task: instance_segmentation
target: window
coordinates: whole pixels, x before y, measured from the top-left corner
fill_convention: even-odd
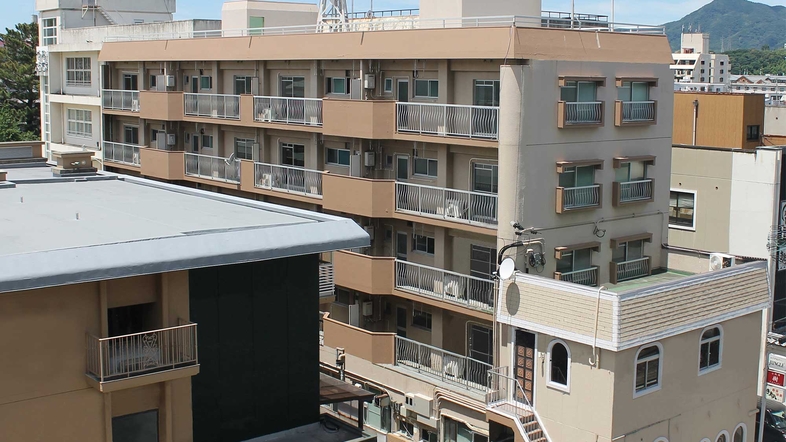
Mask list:
[[[384,81],[384,92],[387,93],[392,93],[393,91],[393,79],[391,78],[385,78]]]
[[[426,236],[425,235],[413,234],[412,242],[413,242],[412,250],[433,255],[435,252],[435,238]]]
[[[255,143],[254,139],[235,138],[234,140],[236,157],[240,159],[245,159],[249,160],[253,159],[253,148]]]
[[[699,375],[720,368],[721,364],[722,338],[722,331],[719,325],[703,329],[700,339]]]
[[[436,430],[431,430],[423,428],[420,428],[420,441],[423,442],[438,442],[438,438]]]
[[[723,74],[724,72],[724,70],[722,69],[720,69],[720,74]]]
[[[740,423],[735,429],[733,434],[733,438],[732,442],[745,442],[747,433],[747,431],[746,427],[744,423]]]
[[[701,65],[705,65],[705,60],[701,60]],[[703,73],[703,70],[702,71]]]
[[[248,26],[249,30],[249,35],[262,35],[262,28],[264,28],[265,21],[265,17],[261,17],[249,16],[249,22]]]
[[[720,61],[720,65],[723,66],[725,62],[724,61]]]
[[[426,329],[430,331],[432,328],[432,317],[431,313],[426,312],[418,310],[413,310],[412,325],[418,327]]]
[[[246,76],[234,76],[234,95],[252,94],[252,77]]]
[[[280,79],[280,90],[279,92],[281,97],[296,97],[301,98],[305,97],[305,79],[301,76],[282,76]]]
[[[75,58],[66,58],[66,85],[71,86],[90,86],[92,77],[91,68],[91,57],[77,57]]]
[[[81,137],[92,137],[92,112],[88,110],[78,109],[67,109],[67,134],[69,135]]]
[[[139,144],[139,131],[138,127],[134,126],[129,126],[125,125],[123,126],[124,136],[124,143],[136,145]]]
[[[438,171],[438,161],[433,159],[421,158],[414,158],[413,167],[413,175],[420,176],[437,177]]]
[[[670,193],[669,214],[669,226],[678,228],[695,229],[695,202],[696,194],[693,192],[675,191],[673,189]]]
[[[496,249],[474,244],[471,244],[470,253],[470,276],[485,279],[490,279],[497,266],[496,263],[497,253]]]
[[[649,95],[650,83],[644,82],[626,82],[622,82],[622,86],[618,88],[618,100],[625,102],[636,102],[649,101]]]
[[[414,434],[414,425],[400,418],[399,423],[399,432],[405,434],[411,438]]]
[[[41,45],[45,46],[57,44],[57,18],[46,18],[42,20],[42,27],[41,31],[42,41]]]
[[[304,145],[295,144],[289,143],[282,143],[282,159],[281,164],[290,166],[299,167],[305,167],[304,154]]]
[[[132,91],[138,91],[138,75],[134,74],[123,74],[123,90]]]
[[[660,344],[655,344],[640,348],[636,354],[636,359],[634,383],[634,398],[647,393],[660,389],[661,363],[661,356],[662,350]]]
[[[559,186],[565,188],[570,188],[590,186],[594,186],[594,174],[596,166],[594,164],[589,166],[578,166],[566,167],[563,173],[559,173]]]
[[[567,344],[561,341],[555,340],[550,343],[548,349],[548,362],[549,366],[548,375],[548,385],[560,389],[564,391],[568,391],[569,385],[570,353],[568,349]]]
[[[157,76],[155,75],[150,75],[150,88],[153,89],[157,88]]]
[[[473,191],[480,192],[492,193],[496,194],[498,191],[498,166],[493,164],[473,163],[472,177]]]
[[[722,82],[724,81],[723,77],[720,77],[719,81]],[[739,86],[738,89],[739,91]]]
[[[591,261],[592,249],[590,248],[583,249],[579,249],[567,251],[563,251],[560,255],[560,259],[556,262],[556,271],[565,274],[588,269],[592,267]]]
[[[213,81],[212,76],[200,76],[200,90],[208,90],[212,89],[213,85]]]
[[[643,161],[631,161],[622,163],[619,167],[615,169],[615,181],[623,183],[626,182],[645,180],[647,175],[647,163]]]
[[[351,299],[350,293],[348,290],[337,288],[336,291],[336,298],[334,302],[338,304],[346,305],[350,305],[351,303]]]
[[[474,89],[473,104],[477,106],[499,106],[500,94],[500,80],[474,80]]]
[[[209,135],[202,135],[201,138],[202,143],[202,147],[207,149],[211,149],[214,147],[213,142],[213,136]]]
[[[720,432],[716,438],[716,442],[729,442],[729,437],[728,433],[724,430]]]
[[[343,77],[332,77],[325,80],[327,81],[326,88],[326,93],[331,94],[350,94],[350,79]]]
[[[748,125],[747,128],[747,141],[758,141],[760,136],[760,126],[758,125]]]
[[[597,83],[592,81],[566,81],[564,86],[561,87],[561,101],[570,102],[596,102],[596,95]]]
[[[488,442],[488,438],[471,430],[464,424],[445,417],[443,427],[443,442]]]
[[[633,261],[643,258],[644,240],[642,239],[620,243],[612,252],[612,260],[617,263]]]
[[[326,157],[326,163],[334,165],[349,166],[350,164],[350,150],[344,149],[331,148],[327,148]]]
[[[415,79],[415,97],[432,98],[438,98],[438,87],[439,83],[438,80]]]

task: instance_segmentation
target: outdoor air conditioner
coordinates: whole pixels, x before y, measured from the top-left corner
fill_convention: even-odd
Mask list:
[[[369,301],[362,303],[362,315],[365,317],[369,317],[373,315],[373,302]]]
[[[218,111],[217,109],[213,109],[211,113],[212,118],[218,118]]]
[[[733,266],[735,265],[735,257],[727,254],[719,253],[710,253],[709,264],[709,271],[714,271]]]
[[[167,134],[166,137],[166,144],[169,146],[174,146],[176,143],[176,134]]]
[[[140,110],[139,100],[132,100],[131,108],[132,112],[139,112]]]
[[[431,414],[433,399],[418,393],[406,393],[405,398],[406,407],[410,410],[420,415],[424,416],[429,417]]]
[[[269,108],[264,108],[260,113],[259,119],[262,121],[266,121],[267,122],[271,121],[271,109]]]
[[[460,372],[457,360],[456,362],[455,360],[452,361],[447,361],[444,366],[444,373],[449,376],[455,379],[459,378]]]
[[[447,212],[445,216],[455,218],[460,218],[462,213],[462,205],[460,200],[453,200],[447,199]]]
[[[263,187],[271,187],[272,183],[272,174],[262,174],[261,178],[259,182],[259,185]]]

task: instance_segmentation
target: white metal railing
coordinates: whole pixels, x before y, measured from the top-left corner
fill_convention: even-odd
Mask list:
[[[648,179],[641,180],[626,182],[621,182],[619,185],[620,193],[619,198],[620,202],[629,202],[641,200],[648,200],[652,198],[652,180]]]
[[[551,440],[536,409],[532,405],[530,394],[523,389],[521,384],[515,377],[511,376],[509,367],[495,367],[489,371],[489,388],[486,394],[487,407],[513,418],[520,433],[525,441],[532,442],[540,440],[547,442]]]
[[[123,90],[110,90],[104,89],[102,92],[102,105],[104,109],[120,110],[136,112],[140,112],[139,91]]]
[[[454,137],[488,139],[496,140],[498,137],[499,107],[437,104],[429,103],[418,103],[396,102],[396,110],[397,131],[401,132]]]
[[[297,124],[313,126],[322,126],[323,122],[322,111],[322,99],[277,97],[254,96],[254,120],[260,122],[274,122],[290,124]]]
[[[600,204],[600,185],[596,185],[575,187],[571,188],[563,188],[563,208],[567,210],[572,209],[597,206]]]
[[[206,179],[235,183],[239,183],[240,177],[240,161],[236,159],[232,159],[191,153],[185,153],[185,174],[189,176],[194,176]]]
[[[774,258],[778,257],[779,253],[782,254],[786,251],[786,225],[772,227],[768,235],[767,248],[770,256]],[[782,266],[781,261],[779,261],[779,266]],[[784,259],[786,259],[785,255]]]
[[[198,364],[197,349],[197,324],[187,323],[179,326],[108,338],[99,338],[90,334],[86,334],[86,372],[101,382],[146,374],[152,372]]]
[[[655,119],[655,101],[631,101],[631,102],[622,102],[622,118],[623,122],[654,121]]]
[[[323,262],[319,264],[319,297],[330,297],[334,295],[335,288],[334,275],[334,268],[332,263],[327,263]]]
[[[107,42],[120,41],[189,39],[196,38],[212,38],[272,35],[307,34],[322,32],[362,32],[409,29],[500,27],[538,27],[568,29],[598,32],[610,32],[661,35],[665,34],[665,28],[661,26],[604,22],[594,19],[582,20],[582,16],[572,19],[563,17],[543,16],[502,16],[424,19],[417,17],[398,17],[376,20],[358,19],[342,24],[308,25],[238,29],[193,31],[108,36],[103,40]]]
[[[497,194],[491,194],[444,188],[400,182],[396,182],[396,211],[413,213],[424,216],[471,224],[478,224],[497,225],[497,214],[498,198]]]
[[[139,150],[140,146],[135,145],[103,141],[104,160],[136,166],[140,166],[140,154]]]
[[[596,124],[602,122],[602,102],[565,102],[565,124]]]
[[[493,281],[436,268],[400,260],[396,260],[396,267],[395,284],[396,288],[424,296],[458,304],[478,311],[492,311],[494,302],[493,290],[494,286]]]
[[[597,286],[598,272],[599,268],[595,266],[590,267],[590,268],[560,273],[560,279],[561,281],[590,286]]]
[[[255,187],[259,188],[293,193],[316,198],[322,198],[323,193],[322,188],[322,177],[323,173],[319,171],[281,165],[277,165],[255,162]]]
[[[224,119],[240,119],[240,95],[204,94],[184,93],[184,113],[188,116],[193,116]]]
[[[460,385],[468,389],[485,393],[489,385],[488,373],[492,366],[484,362],[405,338],[396,335],[395,340],[395,365],[410,368],[416,370],[420,373],[440,379],[444,382]]]
[[[642,257],[644,258],[635,259],[623,262],[615,262],[617,281],[622,281],[636,278],[650,274],[649,273],[650,261],[650,257]]]

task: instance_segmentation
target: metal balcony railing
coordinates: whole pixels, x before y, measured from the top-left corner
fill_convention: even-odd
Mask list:
[[[600,124],[602,121],[602,113],[603,109],[602,102],[565,102],[565,122],[568,124]]]
[[[135,166],[140,166],[140,154],[139,150],[140,146],[135,145],[103,141],[104,160],[119,163]]]
[[[106,89],[102,91],[102,105],[104,109],[119,110],[135,112],[140,112],[139,91],[123,90],[108,90]]]
[[[400,260],[396,260],[395,287],[398,289],[460,305],[475,310],[489,312],[493,310],[494,290],[494,285],[493,281]]]
[[[86,373],[101,382],[143,375],[158,371],[164,371],[197,364],[197,325],[193,323],[183,325],[121,336],[102,338],[86,334]]]
[[[330,297],[334,295],[335,288],[334,275],[334,268],[332,263],[326,263],[324,262],[319,264],[319,297]]]
[[[302,195],[317,198],[322,198],[323,193],[322,188],[322,172],[318,171],[289,166],[260,163],[255,163],[255,187],[264,189],[280,191]]]
[[[653,121],[655,120],[655,101],[631,101],[631,102],[622,102],[622,118],[623,122],[630,122]]]
[[[184,93],[184,111],[185,115],[190,116],[224,119],[240,119],[240,95],[234,95],[204,94]]]
[[[599,269],[596,265],[586,269],[577,270],[569,272],[564,272],[559,274],[559,280],[572,283],[590,286],[596,286],[598,281],[598,273]]]
[[[395,340],[395,365],[415,370],[420,373],[437,378],[447,383],[456,384],[468,389],[484,393],[488,390],[489,382],[488,372],[493,368],[490,364],[465,356],[447,351],[396,335]]]
[[[566,210],[598,206],[600,203],[600,186],[596,184],[596,185],[567,188],[563,188],[563,206]]]
[[[640,180],[620,183],[620,194],[619,199],[621,203],[652,199],[652,180],[648,179]]]
[[[415,133],[427,135],[498,140],[498,120],[499,107],[455,105],[424,103],[411,103],[397,102],[396,107],[397,131],[405,133]]]
[[[470,224],[478,224],[497,225],[497,214],[498,198],[497,194],[491,194],[435,187],[401,182],[396,182],[396,211],[411,213],[423,216]]]
[[[185,153],[185,175],[198,177],[211,180],[220,181],[238,184],[240,179],[240,161],[236,159],[231,159],[220,157],[189,153]]]
[[[322,103],[322,99],[298,98],[254,96],[254,120],[258,122],[272,122],[290,124],[295,124],[313,126],[322,126],[323,122]]]
[[[536,409],[532,405],[531,393],[525,391],[518,379],[511,375],[509,367],[495,367],[489,371],[489,388],[486,394],[487,407],[512,418],[516,424],[517,430],[526,442],[550,442],[551,440]]]
[[[650,270],[650,257],[644,257],[642,258],[621,262],[613,262],[616,272],[616,281],[622,281],[632,279],[648,275]]]

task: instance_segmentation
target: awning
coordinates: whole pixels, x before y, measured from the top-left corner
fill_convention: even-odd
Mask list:
[[[655,166],[655,161],[656,157],[652,155],[642,155],[640,156],[633,156],[615,157],[613,160],[613,168],[620,168],[622,164],[626,163],[635,162],[640,161],[638,162],[648,163]]]
[[[564,246],[560,246],[555,248],[555,259],[560,260],[562,257],[562,253],[568,252],[576,250],[591,249],[598,251],[601,245],[600,241],[594,241],[590,242]]]
[[[556,164],[556,169],[557,173],[564,173],[565,168],[573,167],[590,166],[594,166],[598,169],[602,169],[604,160],[600,159],[586,159],[584,160],[568,160],[558,161]]]
[[[612,249],[617,248],[620,244],[632,241],[641,240],[648,242],[652,242],[652,233],[643,233],[625,236],[611,239],[611,245],[610,243]]]
[[[364,402],[369,402],[373,400],[375,394],[354,385],[329,376],[320,372],[320,405],[345,402],[357,400]]]

